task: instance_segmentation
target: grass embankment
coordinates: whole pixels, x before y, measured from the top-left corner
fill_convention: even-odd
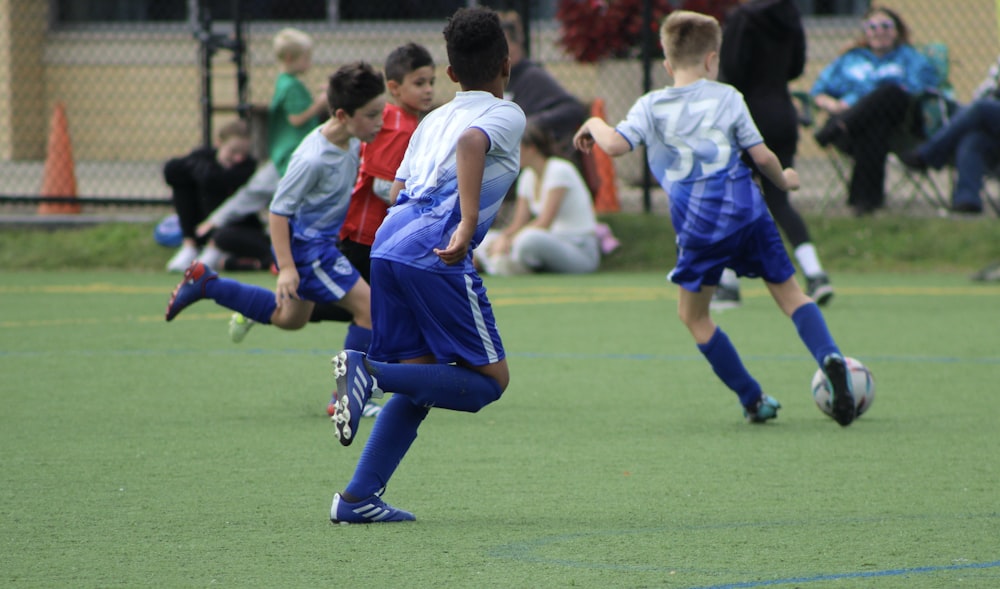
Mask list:
[[[861,218],[807,216],[806,220],[825,267],[831,271],[884,272],[970,272],[1000,258],[1000,227],[994,218],[965,219],[888,216]],[[156,244],[152,236],[153,224],[110,223],[96,226],[50,230],[37,228],[11,228],[0,231],[0,269],[12,270],[93,269],[161,270],[172,252]],[[628,213],[605,216],[623,246],[603,262],[604,271],[669,270],[675,256],[674,235],[667,216]]]

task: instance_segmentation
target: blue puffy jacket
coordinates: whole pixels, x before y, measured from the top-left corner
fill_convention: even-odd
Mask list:
[[[937,88],[942,81],[937,70],[927,57],[911,45],[902,45],[880,57],[867,48],[854,48],[844,53],[822,70],[811,91],[812,97],[825,94],[844,101],[850,106],[882,84],[898,84],[911,93]]]

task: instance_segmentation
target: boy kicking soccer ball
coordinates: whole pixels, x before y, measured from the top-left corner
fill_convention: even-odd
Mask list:
[[[673,11],[663,22],[660,33],[666,57],[664,64],[675,85],[649,93],[639,99],[615,129],[599,118],[590,118],[576,133],[573,144],[587,152],[596,144],[612,156],[623,155],[640,143],[647,145],[649,167],[670,197],[671,218],[677,237],[678,259],[668,278],[679,286],[678,313],[718,377],[738,395],[747,422],[761,423],[776,417],[781,403],[764,393],[759,383],[748,373],[730,339],[712,320],[708,309],[724,268],[730,267],[740,275],[762,278],[779,307],[793,320],[799,335],[831,383],[833,392],[832,410],[835,421],[845,427],[855,419],[855,405],[845,360],[833,339],[818,306],[805,295],[793,277],[795,271],[750,170],[739,158],[745,149],[761,172],[783,191],[798,189],[798,174],[791,168],[783,170],[775,154],[765,145],[741,95],[730,86],[714,81],[718,75],[721,28],[713,17],[688,11]]]

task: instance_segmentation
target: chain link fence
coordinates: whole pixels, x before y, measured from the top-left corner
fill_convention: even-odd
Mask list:
[[[519,12],[527,22],[529,54],[583,101],[605,100],[607,119],[617,123],[641,92],[669,83],[658,54],[643,58],[643,30],[649,30],[656,44],[656,22],[642,22],[642,16],[681,6],[723,15],[737,0],[525,0],[476,2],[472,0],[0,0],[0,115],[0,209],[33,209],[45,198],[70,197],[87,209],[111,206],[167,205],[170,193],[162,177],[163,162],[205,143],[215,127],[237,116],[246,117],[257,132],[262,128],[278,68],[270,45],[273,34],[289,25],[308,32],[316,41],[312,69],[304,76],[307,86],[319,88],[339,64],[361,59],[380,65],[391,49],[410,40],[428,47],[437,64],[436,99],[443,104],[459,89],[443,74],[447,62],[441,33],[446,17],[461,6],[478,5]],[[938,41],[948,48],[950,78],[957,101],[966,103],[998,55],[996,0],[895,0],[891,6],[907,20],[915,45]],[[805,75],[791,84],[795,90],[809,90],[820,70],[858,36],[867,0],[799,0],[807,32],[808,60]],[[797,161],[804,187],[793,199],[803,209],[843,210],[846,189],[830,152],[819,147],[812,136],[814,128],[802,130]],[[657,186],[648,187],[640,152],[615,160],[623,210],[666,210],[666,197]],[[566,45],[565,10],[591,14],[603,27],[602,37],[589,41],[599,48],[615,39],[617,50],[593,62],[580,62]],[[919,211],[934,209],[891,163],[887,184],[891,207]],[[68,140],[59,144],[55,127],[62,108]],[[948,195],[950,177],[944,172],[932,177]],[[69,188],[51,189],[53,176],[74,182]],[[630,17],[605,27],[612,13]]]

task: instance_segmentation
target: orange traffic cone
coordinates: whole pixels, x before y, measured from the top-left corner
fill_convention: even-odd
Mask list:
[[[77,198],[77,187],[74,162],[65,108],[62,103],[56,103],[51,122],[40,197],[48,197]],[[79,202],[51,203],[44,202],[39,205],[38,214],[78,214],[82,211]]]
[[[595,168],[599,181],[597,189],[593,195],[595,211],[601,213],[619,212],[620,208],[618,197],[615,166],[610,156],[596,145],[592,149]],[[594,100],[591,106],[591,116],[606,119],[604,99],[599,98]]]

